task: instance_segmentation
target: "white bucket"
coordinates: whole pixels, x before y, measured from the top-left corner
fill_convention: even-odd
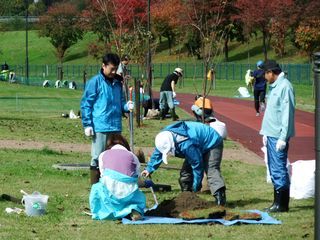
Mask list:
[[[46,213],[46,209],[49,196],[47,195],[43,195],[38,192],[33,192],[32,194],[24,195],[22,199],[22,205],[26,206],[25,207],[25,211],[28,216],[38,216],[43,215]]]

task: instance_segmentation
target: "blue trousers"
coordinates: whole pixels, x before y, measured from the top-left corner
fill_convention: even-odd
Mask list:
[[[276,152],[276,144],[278,139],[273,137],[267,137],[267,149],[268,165],[271,178],[273,184],[275,189],[277,190],[282,189],[282,190],[289,189],[290,187],[290,180],[287,168],[287,159],[288,155],[289,141],[287,141],[287,144],[285,148],[281,151]]]
[[[160,110],[164,110],[167,104],[169,108],[172,109],[174,108],[173,93],[172,91],[162,91],[161,93],[160,91],[160,95],[159,106]]]

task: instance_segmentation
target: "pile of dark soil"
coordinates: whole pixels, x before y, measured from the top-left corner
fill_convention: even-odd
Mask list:
[[[224,207],[217,206],[214,202],[204,200],[199,197],[196,193],[192,192],[181,192],[178,196],[172,199],[161,202],[156,209],[149,211],[144,214],[147,216],[153,216],[166,217],[181,218],[190,220],[193,219],[221,219],[230,220],[243,219],[260,220],[261,218],[260,214],[254,213],[245,212],[233,211]]]
[[[196,193],[192,192],[181,192],[178,196],[170,200],[165,200],[159,204],[157,208],[154,210],[149,211],[145,214],[148,216],[174,217],[178,217],[182,216],[180,214],[187,211],[194,210],[203,209],[207,209],[212,207],[215,206],[214,202],[209,202],[198,197]]]

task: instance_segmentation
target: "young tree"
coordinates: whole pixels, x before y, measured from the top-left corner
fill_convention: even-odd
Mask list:
[[[50,7],[46,15],[40,16],[39,23],[39,33],[40,37],[46,37],[50,38],[50,43],[54,46],[56,50],[56,54],[61,65],[62,65],[63,61],[66,51],[80,39],[82,39],[83,31],[79,24],[79,14],[77,10],[73,5],[66,3],[54,5]]]
[[[213,83],[214,75],[214,66],[212,66],[210,70],[211,74],[208,75],[212,76],[208,79],[207,74],[209,68],[209,63],[214,63],[216,59],[220,54],[222,49],[222,41],[225,34],[223,29],[222,33],[219,29],[219,25],[221,24],[222,18],[223,13],[224,13],[227,1],[223,0],[209,1],[211,0],[191,0],[185,2],[187,9],[186,13],[187,18],[185,21],[186,25],[195,29],[199,33],[201,45],[201,55],[203,59],[205,68],[204,69],[204,78],[202,84],[202,95],[205,99],[210,91]],[[212,81],[208,89],[208,80]],[[202,118],[204,122],[204,111]]]

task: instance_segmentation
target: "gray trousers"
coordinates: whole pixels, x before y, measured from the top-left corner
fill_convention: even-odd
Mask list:
[[[103,133],[99,132],[97,132],[92,136],[91,153],[91,162],[90,164],[91,168],[99,168],[98,160],[99,156],[102,152],[106,150],[106,145],[108,138],[108,136],[112,133],[121,133],[119,132],[107,132]]]
[[[215,148],[211,150],[207,153],[203,155],[203,160],[204,170],[207,176],[208,185],[210,189],[212,196],[218,190],[223,187],[225,187],[225,183],[221,174],[220,167],[222,159],[223,147],[223,142]],[[193,176],[192,169],[191,165],[185,159],[180,172],[180,176],[179,181],[182,191],[192,191]]]

